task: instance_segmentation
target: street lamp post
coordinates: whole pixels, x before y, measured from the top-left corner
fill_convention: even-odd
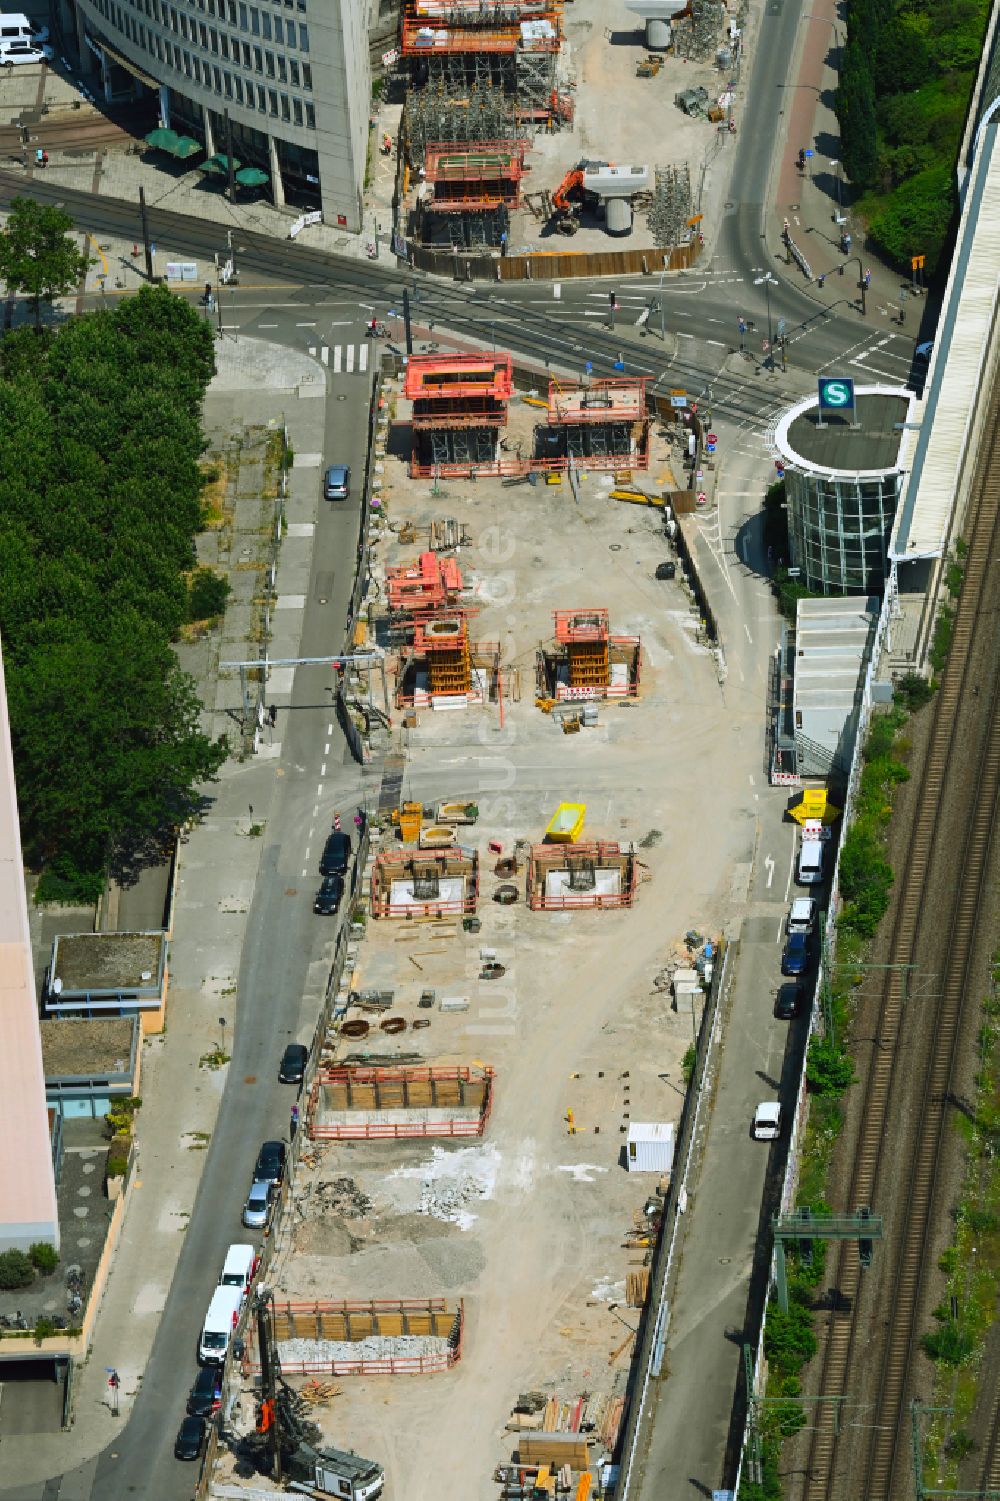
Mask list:
[[[774,372],[772,325],[771,316],[769,288],[773,282],[777,286],[777,281],[770,272],[766,272],[763,276],[755,279],[753,284],[758,285],[764,284],[765,288],[767,314],[768,334],[767,366],[772,373]]]

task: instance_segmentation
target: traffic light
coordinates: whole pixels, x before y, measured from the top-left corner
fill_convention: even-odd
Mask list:
[[[817,285],[821,290],[824,286],[826,277],[826,273],[820,275],[817,279]]]

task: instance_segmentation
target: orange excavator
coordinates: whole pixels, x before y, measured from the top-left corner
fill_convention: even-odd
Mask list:
[[[585,199],[593,196],[584,192],[584,172],[588,169],[610,166],[609,162],[584,159],[568,170],[551,198],[554,227],[564,235],[574,235],[579,227],[579,218]]]

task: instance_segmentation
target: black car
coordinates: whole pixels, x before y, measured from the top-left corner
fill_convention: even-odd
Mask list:
[[[308,1057],[308,1050],[305,1045],[298,1043],[292,1043],[287,1046],[283,1054],[279,1067],[279,1081],[283,1083],[301,1083],[304,1077],[304,1073]]]
[[[277,1140],[264,1141],[260,1150],[253,1174],[253,1181],[271,1184],[281,1183],[284,1175],[286,1150],[284,1142]]]
[[[201,1455],[206,1441],[206,1425],[204,1417],[189,1415],[183,1419],[175,1441],[174,1452],[176,1458],[187,1461],[197,1461]]]
[[[344,886],[343,876],[338,874],[325,876],[314,899],[313,912],[320,915],[335,915],[339,910],[343,896]]]
[[[350,835],[340,831],[335,831],[329,835],[325,843],[318,870],[322,876],[343,875],[347,872],[352,846]]]
[[[189,1395],[186,1410],[189,1415],[199,1419],[211,1417],[218,1407],[221,1397],[221,1379],[219,1370],[211,1365],[206,1365],[200,1370]]]
[[[790,1020],[800,1015],[805,1008],[805,990],[803,985],[798,983],[784,983],[778,989],[775,1002],[774,1011],[775,1017],[781,1020]]]

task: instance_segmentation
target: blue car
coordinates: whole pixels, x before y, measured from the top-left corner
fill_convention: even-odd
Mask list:
[[[811,966],[811,947],[808,933],[793,932],[787,935],[781,962],[781,973],[786,976],[795,977],[804,975]]]

